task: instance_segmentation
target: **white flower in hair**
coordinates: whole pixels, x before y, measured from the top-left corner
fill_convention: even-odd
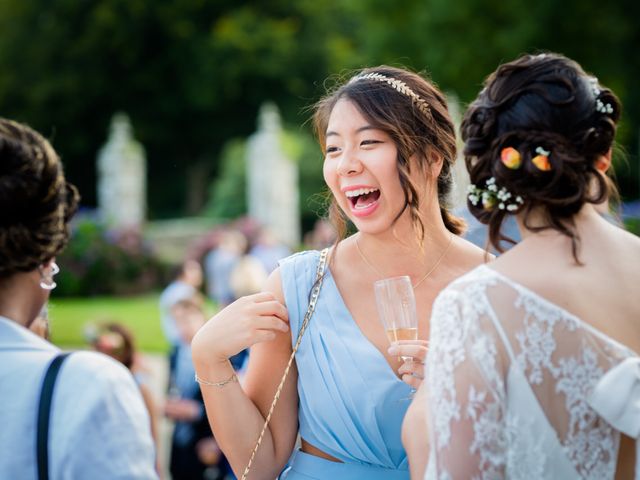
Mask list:
[[[540,146],[539,146],[535,149],[535,153],[540,154],[538,155],[550,156],[551,152],[547,150]]]
[[[497,188],[495,177],[491,177],[485,181],[486,188],[479,188],[473,183],[466,188],[468,193],[467,197],[470,203],[474,206],[481,204],[485,210],[491,210],[496,204],[500,210],[506,210],[509,212],[514,212],[525,202],[521,196],[515,196],[504,187]]]

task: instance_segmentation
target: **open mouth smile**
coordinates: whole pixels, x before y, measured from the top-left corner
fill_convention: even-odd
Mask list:
[[[364,217],[372,214],[379,205],[380,193],[379,189],[371,187],[364,187],[344,191],[348,199],[351,212],[356,216],[360,217]]]

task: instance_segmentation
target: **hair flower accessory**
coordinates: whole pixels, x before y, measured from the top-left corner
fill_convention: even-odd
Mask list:
[[[613,114],[614,110],[611,104],[602,102],[599,98],[601,91],[599,87],[598,79],[595,77],[590,77],[589,80],[590,86],[594,95],[596,99],[596,111],[605,114]]]
[[[501,161],[506,167],[510,169],[515,170],[519,169],[521,165],[521,156],[519,152],[515,148],[511,147],[507,147],[501,150]]]
[[[610,103],[603,103],[600,99],[596,99],[596,111],[606,114],[611,114],[613,113],[613,109]]]
[[[549,156],[551,152],[546,150],[542,147],[538,146],[535,151],[536,156],[532,158],[532,162],[539,170],[544,171],[551,171],[551,165],[549,161]]]
[[[590,84],[590,86],[595,97],[597,97],[600,95],[601,91],[599,87],[599,85],[598,78],[594,77],[590,77],[588,80]]]
[[[485,181],[485,188],[479,188],[473,184],[469,185],[468,190],[468,198],[471,204],[475,206],[481,205],[487,211],[491,211],[497,205],[500,210],[506,210],[509,212],[515,212],[524,202],[523,198],[519,195],[515,196],[504,187],[498,189],[495,178],[491,177]]]

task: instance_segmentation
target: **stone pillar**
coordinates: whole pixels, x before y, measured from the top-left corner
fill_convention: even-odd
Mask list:
[[[146,160],[143,146],[133,138],[132,129],[128,116],[123,113],[116,113],[112,118],[108,140],[99,152],[97,161],[98,181],[97,191],[99,212],[102,219],[109,227],[118,229],[142,226],[146,218]]]
[[[283,151],[282,140],[283,135],[278,107],[271,103],[265,103],[260,110],[258,120],[258,130],[248,139],[246,164],[247,170],[247,188],[248,212],[250,216],[273,231],[282,242],[294,247],[300,242],[300,223],[298,173],[297,166],[294,160],[287,157]]]

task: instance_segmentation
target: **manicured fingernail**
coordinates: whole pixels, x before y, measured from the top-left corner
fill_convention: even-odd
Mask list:
[[[391,357],[392,356],[399,354],[399,350],[397,347],[393,346],[392,346],[388,348],[388,353]]]

